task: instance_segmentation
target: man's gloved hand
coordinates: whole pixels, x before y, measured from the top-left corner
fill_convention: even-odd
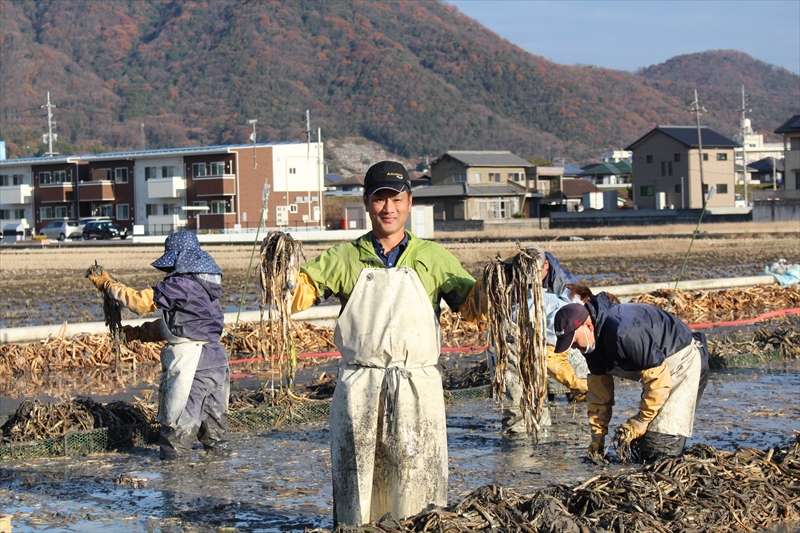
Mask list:
[[[104,291],[105,287],[108,282],[113,281],[109,274],[105,271],[102,271],[100,275],[94,275],[90,274],[87,276],[90,280],[97,288],[99,290]]]
[[[161,319],[159,319],[154,321],[148,322],[136,327],[127,325],[123,326],[123,333],[125,337],[125,342],[130,342],[136,340],[143,342],[157,342],[164,340],[160,328]]]
[[[649,424],[643,422],[634,416],[629,419],[617,429],[616,433],[618,434],[622,433],[623,438],[623,442],[627,444],[643,436],[646,432]]]

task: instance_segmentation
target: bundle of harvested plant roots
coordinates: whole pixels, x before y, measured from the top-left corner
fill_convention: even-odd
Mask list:
[[[609,448],[613,446],[618,457],[623,462],[630,462],[634,463],[639,462],[641,438],[633,440],[628,439],[630,430],[625,424],[616,429],[611,441],[606,449],[606,455]]]
[[[103,309],[105,325],[109,328],[114,344],[116,356],[116,367],[119,368],[122,359],[121,352],[121,345],[125,343],[126,339],[122,328],[121,319],[122,305],[105,291],[103,293]],[[104,271],[103,267],[95,262],[95,264],[88,268],[85,275],[88,279],[91,276],[100,276]],[[135,357],[133,365],[135,366]],[[116,280],[112,275],[111,278]]]
[[[484,268],[483,281],[488,303],[488,325],[489,345],[493,347],[495,353],[490,355],[494,369],[493,384],[494,397],[502,399],[506,390],[505,371],[510,366],[509,353],[513,350],[518,351],[518,368],[511,370],[519,373],[522,389],[521,407],[528,431],[532,428],[538,433],[546,395],[546,355],[545,340],[546,330],[543,294],[541,283],[541,270],[545,259],[542,253],[532,248],[524,249],[518,246],[518,253],[507,261],[497,257]],[[514,337],[510,335],[511,329],[520,332]],[[530,309],[528,302],[529,296],[531,300]]]
[[[270,231],[261,244],[259,269],[261,288],[261,313],[260,317],[261,331],[267,331],[268,335],[265,342],[261,342],[261,353],[262,357],[278,361],[278,375],[282,374],[282,358],[286,358],[287,395],[291,395],[296,365],[296,347],[293,341],[292,331],[294,327],[290,317],[292,299],[296,285],[295,279],[301,260],[306,261],[301,242],[295,240],[288,234],[278,231]],[[265,308],[273,326],[264,330],[263,325]],[[282,389],[282,384],[278,386]]]

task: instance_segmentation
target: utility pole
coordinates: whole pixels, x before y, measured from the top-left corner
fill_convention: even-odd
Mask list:
[[[747,105],[749,97],[745,92],[743,84],[742,86],[742,96],[741,119],[742,154],[742,162],[744,193],[745,204],[748,202],[747,185],[748,185],[747,164],[747,158],[746,154],[747,150],[747,144],[746,137],[749,129],[746,124],[746,112],[750,112],[753,110],[747,108]]]
[[[143,152],[146,148],[145,142],[145,138],[144,123],[140,123],[140,139],[141,149]]]
[[[707,200],[711,198],[706,196],[703,168],[703,155],[700,119],[701,111],[707,111],[699,105],[697,90],[694,90],[694,100],[691,104],[692,108],[689,110],[695,113],[696,119],[698,143],[700,179],[701,183],[701,195],[703,199],[703,207],[705,208]]]
[[[305,110],[305,116],[306,128],[305,132],[307,137],[307,142],[310,146],[311,139],[310,120],[310,114],[309,109]]]
[[[55,139],[57,142],[57,134],[53,133],[54,124],[52,120],[52,108],[56,108],[57,106],[50,103],[50,93],[47,91],[47,104],[39,108],[47,108],[48,133],[42,135],[42,141],[48,143],[48,151],[44,155],[51,157],[58,154],[57,152],[53,152],[53,148],[52,144]]]
[[[257,119],[249,119],[247,124],[251,124],[253,128],[250,138],[253,144],[253,157],[254,169],[257,169],[256,148],[256,141],[257,137],[256,132],[256,127]]]

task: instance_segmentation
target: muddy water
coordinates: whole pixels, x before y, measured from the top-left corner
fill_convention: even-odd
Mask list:
[[[14,532],[129,532],[168,533],[230,531],[272,532],[331,526],[331,501],[329,436],[327,427],[320,425],[233,435],[233,450],[219,456],[198,451],[186,462],[159,462],[155,448],[77,458],[39,460],[4,465],[0,473],[0,509],[13,515]],[[620,471],[637,467],[612,464],[602,469],[583,460],[588,442],[583,404],[576,409],[558,397],[552,408],[555,425],[540,434],[537,446],[530,437],[507,437],[500,434],[499,411],[491,402],[473,402],[448,408],[448,433],[450,456],[450,501],[458,500],[478,486],[495,482],[530,493],[551,483],[575,484],[604,471]],[[696,419],[693,443],[707,443],[730,451],[735,445],[762,448],[787,442],[792,432],[800,429],[800,362],[770,367],[713,373]],[[640,392],[636,385],[621,381],[617,387],[617,405],[612,428],[635,412]],[[125,474],[143,486],[115,482]]]

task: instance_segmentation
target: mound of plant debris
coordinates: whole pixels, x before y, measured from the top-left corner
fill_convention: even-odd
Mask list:
[[[387,515],[379,521],[359,527],[339,527],[335,531],[339,533],[378,532],[434,532],[515,531],[527,533],[584,533],[606,531],[624,533],[665,533],[706,532],[722,533],[769,528],[779,522],[800,518],[800,433],[787,448],[776,447],[763,451],[745,448],[732,452],[720,451],[708,445],[695,445],[679,457],[666,459],[644,467],[639,471],[595,476],[576,486],[556,485],[529,496],[495,485],[481,487],[453,506],[433,509],[403,520],[397,520]],[[315,533],[324,533],[325,529],[314,529]]]
[[[154,403],[115,401],[104,405],[96,402],[89,398],[81,397],[73,400],[56,403],[41,403],[37,400],[25,400],[0,428],[2,443],[35,441],[56,438],[75,431],[120,427],[129,425],[155,422],[157,415],[157,407]]]

